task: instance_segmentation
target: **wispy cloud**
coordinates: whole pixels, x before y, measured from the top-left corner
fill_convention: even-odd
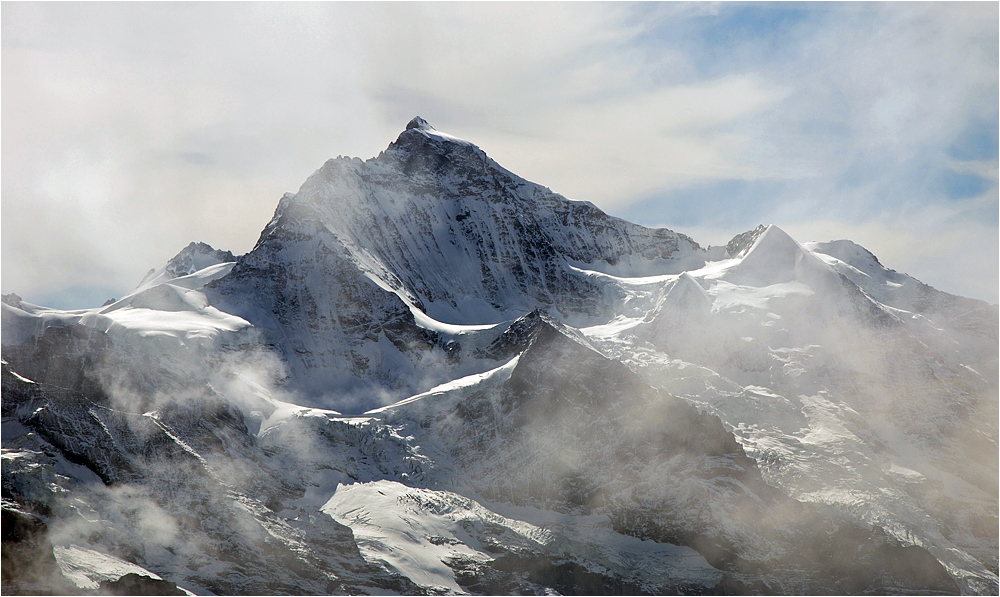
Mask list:
[[[766,83],[784,87],[787,95],[750,117],[737,121],[730,131],[752,140],[755,149],[741,162],[750,173],[735,177],[705,177],[679,190],[665,186],[615,211],[627,217],[694,230],[748,228],[760,222],[776,223],[816,241],[848,237],[865,244],[889,265],[949,291],[997,302],[997,119],[998,103],[996,5],[981,5],[795,4],[789,5],[722,5],[716,15],[699,16],[680,28],[687,32],[705,32],[690,47],[701,72],[752,71]],[[720,44],[730,58],[719,57]]]
[[[986,239],[997,234],[997,7],[992,4],[520,4],[7,4],[3,5],[3,291],[54,298],[59,288],[128,288],[193,239],[238,252],[248,250],[283,192],[292,191],[327,158],[340,154],[367,157],[377,154],[415,113],[445,131],[475,141],[504,166],[574,199],[583,199],[642,223],[738,232],[764,221],[803,231],[813,219],[831,223],[837,238],[875,222],[907,222],[943,210],[948,216],[920,232],[949,239],[969,230]],[[956,268],[928,268],[903,247],[918,242],[869,245],[885,262],[949,291],[997,300],[996,242],[981,249],[974,276]],[[956,246],[941,248],[943,260],[969,260]]]

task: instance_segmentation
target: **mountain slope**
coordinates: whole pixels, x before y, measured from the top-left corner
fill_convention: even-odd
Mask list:
[[[52,587],[92,589],[131,573],[162,578],[198,593],[647,593],[995,594],[998,586],[998,307],[941,292],[883,266],[872,254],[851,242],[801,243],[773,225],[738,234],[726,247],[703,249],[684,235],[632,225],[509,173],[474,145],[440,132],[418,117],[375,159],[332,159],[280,203],[252,251],[241,257],[194,242],[119,300],[90,310],[56,311],[7,295],[3,298],[3,486],[5,510],[44,524],[59,575],[44,556]]]
[[[892,295],[894,273],[875,270],[853,283],[844,263],[795,242],[773,227],[764,227],[735,239],[752,237],[735,258],[637,289],[647,293],[644,315],[582,330],[594,345],[628,364],[652,385],[668,390],[716,413],[760,464],[765,480],[801,500],[833,504],[848,516],[884,527],[896,536],[927,546],[974,592],[986,590],[995,572],[997,541],[997,412],[996,347],[988,342],[997,307],[940,294],[980,315],[982,323],[966,331],[932,310],[908,311],[879,302],[871,296]],[[679,292],[694,301],[665,300]]]

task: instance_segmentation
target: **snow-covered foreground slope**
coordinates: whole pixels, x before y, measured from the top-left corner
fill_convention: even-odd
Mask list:
[[[3,492],[5,513],[45,540],[5,544],[4,553],[47,562],[46,577],[19,580],[32,586],[92,588],[129,571],[169,580],[192,592],[260,594],[379,593],[939,593],[995,594],[998,589],[998,307],[941,292],[883,266],[871,253],[848,241],[801,244],[773,225],[738,234],[727,246],[704,249],[683,235],[635,226],[504,171],[478,148],[416,120],[376,159],[332,159],[280,203],[253,250],[241,257],[194,242],[123,298],[94,309],[58,311],[3,297]]]

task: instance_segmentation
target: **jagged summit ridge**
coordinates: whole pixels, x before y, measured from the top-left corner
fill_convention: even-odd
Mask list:
[[[425,130],[435,130],[426,120],[419,116],[416,116],[408,122],[404,130],[418,129]]]
[[[389,146],[377,156],[364,163],[380,163],[403,170],[409,175],[415,177],[432,175],[443,170],[469,170],[480,174],[486,171],[496,169],[509,173],[487,156],[486,152],[473,143],[438,130],[419,117],[415,117]]]

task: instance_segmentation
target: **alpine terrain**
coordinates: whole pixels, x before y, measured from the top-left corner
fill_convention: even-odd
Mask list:
[[[123,297],[91,309],[59,311],[2,296],[3,594],[48,594],[998,594],[998,306],[941,292],[884,265],[866,249],[847,240],[802,243],[772,225],[737,234],[726,246],[704,247],[682,234],[634,225],[504,170],[476,145],[439,132],[418,116],[378,157],[329,159],[294,193],[283,196],[252,250],[242,256],[194,242]]]

